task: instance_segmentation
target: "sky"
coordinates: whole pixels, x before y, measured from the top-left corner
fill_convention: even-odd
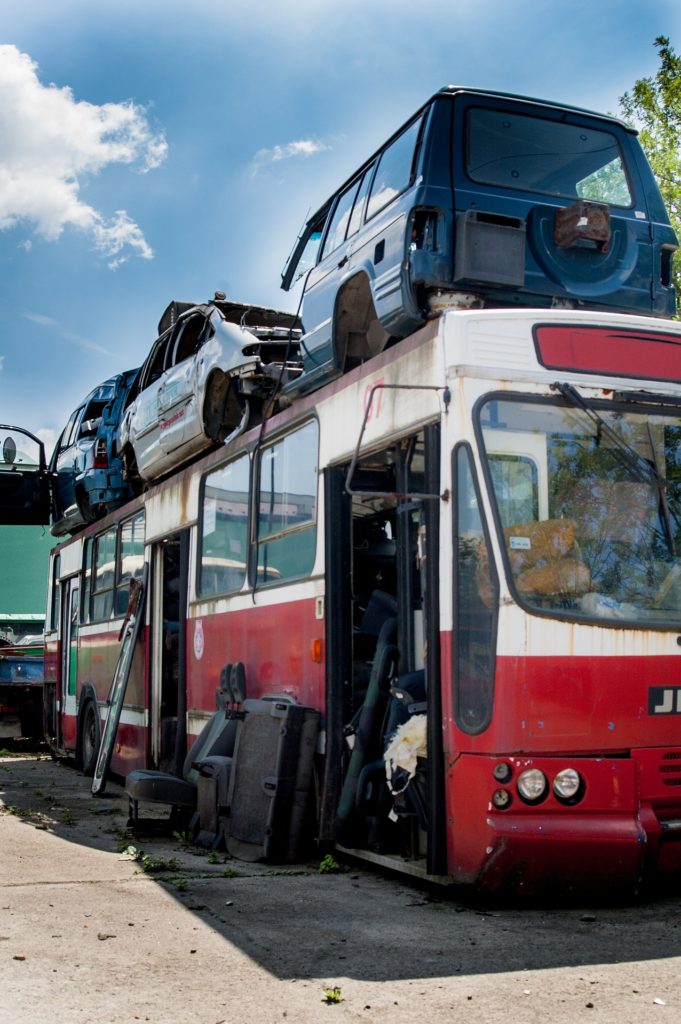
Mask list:
[[[2,0],[0,20],[0,421],[25,427],[45,439],[48,456],[69,415],[90,390],[115,373],[141,365],[155,338],[160,315],[172,299],[201,302],[222,289],[231,299],[295,311],[298,295],[280,290],[280,273],[305,219],[396,129],[442,85],[458,84],[517,93],[618,114],[618,99],[637,79],[656,72],[655,37],[667,34],[677,52],[681,50],[681,2],[672,0],[283,0],[94,0]]]

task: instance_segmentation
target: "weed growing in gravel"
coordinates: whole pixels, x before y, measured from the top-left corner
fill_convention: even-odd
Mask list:
[[[173,839],[181,845],[186,846],[192,845],[193,841],[193,837],[189,831],[174,831],[172,834]]]
[[[286,876],[309,876],[312,872],[305,868],[282,868],[280,869],[270,869],[264,872],[265,875],[269,877]]]
[[[318,868],[318,872],[321,874],[332,873],[338,873],[342,871],[341,865],[336,860],[332,854],[327,854],[321,861]]]
[[[178,867],[176,858],[154,858],[143,851],[137,851],[136,859],[140,864],[143,871],[150,874],[158,874],[169,871],[173,873]]]

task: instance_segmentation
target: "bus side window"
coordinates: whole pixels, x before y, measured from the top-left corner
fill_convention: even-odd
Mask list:
[[[198,592],[201,597],[232,592],[240,590],[245,581],[247,566],[248,544],[249,478],[250,459],[248,455],[244,455],[207,475],[202,483],[201,528]]]
[[[84,624],[89,622],[91,617],[91,569],[92,541],[88,538],[84,543],[83,552],[82,583],[80,605],[80,623]]]
[[[55,631],[59,630],[60,620],[60,600],[61,596],[60,575],[60,567],[61,557],[58,553],[54,558],[52,564],[52,582],[49,625],[50,630]]]
[[[113,527],[96,538],[94,544],[94,561],[91,606],[93,620],[102,620],[107,619],[111,616],[113,608],[117,528]]]
[[[456,482],[456,495],[454,513],[454,613],[453,668],[455,717],[459,728],[470,734],[480,733],[487,727],[492,715],[498,598],[498,580],[481,511],[479,494],[468,446],[460,445],[455,450],[453,461],[453,478]]]
[[[282,579],[308,575],[314,565],[316,542],[317,464],[318,430],[316,421],[310,421],[298,430],[266,448],[261,453],[256,527],[257,577],[259,583],[275,582]]]
[[[131,579],[141,579],[144,561],[145,515],[141,512],[121,524],[120,529],[119,557],[117,569],[116,600],[115,615],[122,615],[126,612],[130,594],[129,583]]]

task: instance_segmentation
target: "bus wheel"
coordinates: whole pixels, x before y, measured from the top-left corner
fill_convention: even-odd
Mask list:
[[[97,705],[93,700],[87,700],[80,719],[80,738],[79,742],[80,758],[80,767],[85,775],[92,776],[96,765],[100,743],[100,720]]]

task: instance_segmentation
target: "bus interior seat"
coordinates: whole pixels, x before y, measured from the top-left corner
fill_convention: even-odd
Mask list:
[[[391,741],[399,728],[415,716],[427,714],[427,698],[425,684],[425,671],[421,669],[398,677],[392,686],[381,729],[380,754],[375,760],[365,765],[360,774],[357,787],[355,805],[358,812],[367,819],[370,845],[379,845],[385,832],[388,818],[415,818],[422,829],[426,831],[428,823],[425,773],[420,770],[410,779],[404,779],[400,793],[392,793],[387,783],[385,754]]]
[[[188,822],[197,806],[199,781],[201,777],[201,763],[208,758],[222,758],[224,765],[233,755],[238,721],[236,715],[228,710],[221,710],[214,713],[190,748],[184,760],[182,777],[158,770],[148,769],[135,769],[126,777],[125,788],[129,801],[129,816],[128,827],[134,830],[152,825],[151,819],[139,819],[139,802],[165,805],[171,808],[170,817],[160,824],[172,827],[178,827]]]
[[[386,620],[397,617],[397,601],[393,595],[381,589],[372,589],[365,606],[358,604],[359,618],[353,632],[353,707],[360,706],[365,696],[371,674],[371,666],[375,656],[379,635]]]
[[[314,763],[320,719],[319,710],[298,704],[291,694],[270,694],[245,701],[238,729],[226,807],[221,808],[220,827],[228,853],[246,861],[294,862],[299,859],[309,843],[312,822],[310,798],[314,775]]]
[[[390,688],[397,675],[398,649],[394,642],[397,630],[397,618],[393,616],[384,621],[379,634],[369,680],[363,702],[353,721],[346,729],[346,737],[353,737],[352,749],[344,779],[337,812],[337,839],[344,845],[352,845],[357,823],[355,808],[358,783],[363,768],[380,754],[381,729],[390,695]]]
[[[197,845],[217,849],[225,845],[224,818],[228,809],[230,782],[239,730],[239,723],[246,713],[246,687],[245,666],[241,661],[223,666],[220,675],[220,687],[216,693],[217,710],[223,710],[236,721],[232,751],[227,755],[211,754],[194,763],[198,773],[196,810],[190,822],[190,831]]]

